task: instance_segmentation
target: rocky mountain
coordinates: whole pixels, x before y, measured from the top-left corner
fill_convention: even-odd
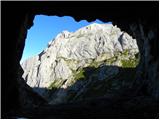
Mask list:
[[[33,57],[28,59],[21,64],[24,71],[23,77],[28,85],[30,86],[38,93],[43,97],[51,104],[56,104],[76,101],[79,100],[108,96],[124,90],[132,86],[137,73],[136,68],[139,62],[139,50],[137,44],[136,39],[133,39],[130,35],[125,32],[120,30],[117,26],[113,26],[112,24],[101,24],[93,23],[74,32],[63,31],[63,32],[57,35],[55,39],[48,43],[48,47],[39,54]]]

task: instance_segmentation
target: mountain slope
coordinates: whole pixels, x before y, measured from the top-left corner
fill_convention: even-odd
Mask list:
[[[111,24],[100,24],[94,23],[80,29],[73,33],[67,32],[69,31],[64,31],[56,36],[56,38],[49,43],[47,48],[38,55],[31,58],[27,60],[22,63],[22,67],[24,71],[23,77],[30,86],[52,104],[67,102],[84,99],[97,97],[101,97],[113,91],[117,90],[117,91],[125,86],[129,86],[133,83],[134,77],[136,73],[135,68],[138,64],[139,60],[139,50],[135,39],[134,39],[125,32],[116,27]],[[126,75],[130,73],[130,76]]]

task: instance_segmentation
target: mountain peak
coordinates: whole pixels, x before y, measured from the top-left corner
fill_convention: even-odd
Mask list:
[[[63,31],[56,36],[56,40],[58,38],[65,38],[69,36],[70,32],[66,30]]]
[[[81,28],[74,33],[80,33],[82,34],[85,33],[83,34],[88,33],[92,32],[92,33],[100,31],[104,31],[108,32],[112,29],[113,25],[111,24],[101,24],[97,23],[93,23],[91,24]]]
[[[40,92],[38,90],[37,92],[44,97],[53,104],[60,103],[64,102],[64,100],[69,101],[68,96],[74,93],[75,97],[87,93],[90,88],[91,87],[87,85],[93,84],[91,86],[99,86],[95,83],[102,83],[109,78],[114,77],[119,73],[120,73],[118,67],[124,68],[127,67],[131,67],[133,68],[137,66],[139,58],[138,59],[137,55],[139,51],[136,40],[126,33],[126,31],[123,35],[121,30],[115,26],[111,24],[102,24],[94,23],[79,29],[73,33],[68,32],[66,30],[57,35],[57,37],[50,43],[48,47],[45,51],[38,55],[33,59],[29,59],[23,64],[22,64],[24,71],[23,77],[29,86],[40,88],[53,89],[53,93],[51,93],[51,98],[46,97],[47,92],[45,90]],[[87,77],[86,68],[95,69],[90,71]],[[102,85],[97,87],[96,91],[100,89]],[[87,98],[87,95],[83,98]],[[71,90],[73,93],[70,93]],[[74,98],[71,99],[74,100]]]

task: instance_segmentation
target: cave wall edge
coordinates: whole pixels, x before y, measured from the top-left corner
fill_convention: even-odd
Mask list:
[[[127,3],[128,4],[111,2],[104,3],[99,3],[95,2],[93,5],[89,3],[81,3],[77,5],[77,3],[73,5],[68,3],[60,3],[56,2],[54,5],[54,2],[43,4],[45,3],[24,3],[2,2],[2,23],[4,23],[2,26],[2,43],[3,44],[2,49],[5,52],[1,54],[4,56],[2,67],[4,67],[4,74],[2,77],[2,117],[5,118],[15,115],[17,110],[20,110],[25,107],[31,107],[34,105],[36,106],[47,103],[42,98],[32,91],[30,87],[25,83],[22,77],[23,71],[20,65],[20,60],[22,56],[25,43],[25,39],[27,34],[27,30],[33,26],[33,22],[35,15],[46,15],[51,16],[55,15],[60,16],[71,16],[77,21],[83,20],[92,21],[99,19],[105,22],[111,21],[111,22],[122,30],[125,31],[131,35],[136,39],[140,50],[140,62],[137,68],[137,77],[132,87],[136,90],[135,95],[144,89],[147,91],[147,95],[152,97],[157,100],[159,99],[159,82],[158,78],[159,68],[159,55],[158,51],[159,43],[158,28],[159,24],[158,19],[158,2],[133,2],[133,4]],[[113,6],[116,6],[116,9],[113,9]]]

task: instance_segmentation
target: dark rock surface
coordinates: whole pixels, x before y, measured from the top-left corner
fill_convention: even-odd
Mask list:
[[[159,70],[158,65],[159,65],[158,42],[158,1],[152,2],[107,2],[93,2],[92,4],[87,2],[83,3],[74,3],[50,2],[52,3],[44,2],[23,3],[19,2],[4,2],[3,0],[2,5],[2,69],[2,103],[2,118],[13,118],[14,116],[18,116],[32,118],[100,118],[159,118],[158,113],[159,85],[158,74]],[[22,103],[20,97],[24,91],[25,93],[27,88],[23,87],[21,88],[18,82],[20,78],[19,73],[23,72],[19,69],[20,65],[19,63],[22,56],[27,30],[33,25],[33,21],[34,15],[38,15],[36,14],[66,16],[68,15],[74,17],[77,21],[85,19],[91,21],[98,19],[105,21],[111,21],[119,27],[137,39],[137,42],[140,49],[141,56],[141,60],[139,65],[137,69],[139,69],[139,74],[136,79],[135,83],[133,87],[131,87],[135,89],[128,91],[131,95],[133,90],[135,94],[134,99],[130,99],[122,100],[123,104],[119,104],[118,97],[114,98],[117,102],[110,107],[105,106],[100,106],[98,110],[93,104],[94,108],[88,105],[82,105],[79,103],[70,104],[58,106],[42,106],[37,108],[32,108],[28,109],[27,105],[22,107]],[[30,97],[23,96],[23,100],[30,101],[33,97],[35,100],[40,99],[43,101],[40,97],[36,97],[36,95],[31,93],[32,94],[28,94]],[[121,99],[123,99],[124,95],[119,94]],[[139,99],[138,95],[145,96],[140,98]],[[73,111],[73,107],[79,108]],[[115,113],[118,113],[117,117],[114,117]],[[32,105],[37,103],[37,102],[31,102]],[[101,99],[96,101],[100,103]],[[114,105],[116,109],[112,109]],[[103,103],[107,105],[107,102]]]

